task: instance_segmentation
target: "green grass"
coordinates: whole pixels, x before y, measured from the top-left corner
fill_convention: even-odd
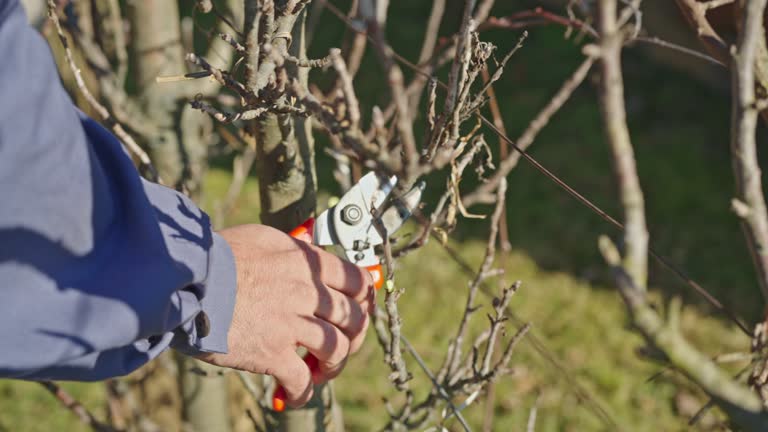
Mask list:
[[[610,286],[590,283],[567,272],[544,269],[525,250],[516,248],[502,261],[509,280],[522,279],[523,286],[512,302],[516,314],[524,320],[532,323],[535,335],[569,372],[620,425],[633,425],[632,430],[684,430],[687,419],[678,416],[673,401],[676,395],[700,395],[684,381],[670,372],[648,384],[645,380],[662,369],[657,365],[639,358],[634,351],[642,345],[639,338],[626,328],[624,310],[619,298]],[[448,338],[455,332],[456,320],[463,306],[467,276],[438,243],[432,241],[426,248],[400,261],[397,282],[407,290],[401,301],[406,336],[413,342],[434,370],[439,366]],[[526,342],[520,345],[513,362],[516,372],[502,381],[497,391],[496,410],[499,430],[519,430],[526,423],[529,408],[538,400],[540,430],[606,430],[587,402],[580,402],[561,372],[552,366]],[[370,337],[363,349],[349,365],[347,371],[336,383],[350,430],[368,430],[381,425],[386,419],[382,396],[396,396],[386,378],[387,370],[375,341]],[[683,320],[686,332],[706,349],[726,351],[737,350],[746,340],[718,320],[705,316],[688,307]],[[483,241],[469,237],[459,243],[451,243],[466,261],[477,267],[484,251]],[[240,223],[254,220],[259,204],[245,197],[244,205],[237,207],[230,221]],[[428,381],[411,362],[416,378],[414,382],[422,395]],[[218,170],[210,174],[210,185],[226,183],[226,173]],[[469,417],[477,422],[482,410],[477,406],[469,411]],[[475,324],[486,325],[481,314]]]
[[[640,338],[627,329],[623,305],[611,287],[600,282],[592,283],[567,271],[549,269],[540,265],[526,250],[517,247],[499,263],[507,270],[506,280],[523,280],[522,287],[511,303],[518,318],[532,323],[535,336],[590,396],[598,404],[620,425],[632,425],[631,431],[686,430],[687,418],[679,416],[674,401],[676,397],[692,397],[704,402],[700,394],[682,378],[669,371],[650,383],[646,380],[664,368],[637,356],[636,350],[643,345]],[[468,276],[437,242],[432,241],[427,247],[399,261],[397,284],[407,289],[400,303],[404,321],[404,334],[414,343],[434,371],[439,367],[448,339],[455,333],[458,317],[463,307]],[[520,345],[513,361],[516,373],[503,379],[498,387],[496,401],[497,430],[519,430],[524,427],[530,409],[536,402],[539,409],[539,430],[606,430],[605,424],[596,416],[590,402],[579,400],[561,371],[548,363],[527,340]],[[346,372],[337,381],[337,392],[344,408],[349,430],[369,430],[381,426],[386,420],[382,397],[398,397],[386,378],[388,371],[374,338],[371,334],[361,351],[349,364]],[[688,307],[683,316],[684,331],[707,352],[714,354],[742,349],[747,340],[721,321]],[[257,217],[256,183],[250,179],[242,199],[226,223],[253,222]],[[484,251],[484,242],[468,233],[462,241],[449,243],[472,266],[478,266]],[[226,187],[228,172],[216,169],[209,174],[208,190]],[[412,360],[409,365],[416,377],[414,383],[420,396],[428,389],[428,381]],[[489,301],[484,296],[480,302],[487,307],[476,317],[474,330],[486,325],[485,315]],[[468,410],[468,418],[479,424],[482,411],[481,403]],[[664,299],[654,296],[662,308]]]
[[[59,406],[50,394],[43,387],[36,383],[8,380],[0,380],[0,431],[5,432],[15,431],[44,432],[55,430],[87,431],[75,418],[73,414]],[[105,396],[103,385],[84,383],[63,383],[63,387],[79,400],[83,401],[94,413],[102,418],[104,413],[101,402]]]
[[[533,324],[533,332],[568,372],[617,423],[638,431],[684,430],[686,419],[677,415],[673,401],[679,393],[698,395],[686,382],[670,372],[648,384],[646,380],[661,368],[638,357],[634,350],[642,345],[640,339],[625,327],[625,314],[619,298],[609,286],[591,283],[566,271],[548,269],[538,264],[528,251],[516,247],[500,264],[507,270],[506,279],[523,281],[522,287],[511,303],[515,313],[522,319]],[[433,370],[438,369],[448,339],[455,331],[458,316],[462,310],[468,277],[437,242],[430,242],[427,247],[401,260],[397,275],[397,283],[407,290],[400,303],[404,321],[404,333],[418,348]],[[497,430],[518,430],[524,427],[530,408],[537,402],[540,431],[575,430],[607,430],[586,401],[580,401],[561,371],[551,365],[526,341],[520,345],[513,359],[515,373],[500,382],[496,395]],[[373,337],[369,337],[361,352],[351,360],[344,375],[337,380],[337,390],[350,430],[369,430],[383,425],[386,419],[382,396],[398,398],[386,378],[387,369]],[[32,383],[0,381],[0,430],[86,430],[40,387]],[[733,330],[726,329],[722,322],[687,308],[683,322],[691,338],[713,353],[740,349],[746,341]],[[227,224],[258,221],[258,189],[254,180],[249,178],[238,204],[228,218]],[[96,384],[66,384],[67,388],[98,413],[102,413],[103,386]],[[463,259],[477,267],[484,251],[484,241],[469,236],[460,242],[451,241]],[[213,168],[208,175],[206,207],[210,208],[229,183],[229,172]],[[428,381],[411,360],[410,365],[416,377],[413,383],[421,396],[428,388]],[[479,402],[466,412],[472,422],[480,422],[482,408]],[[482,312],[478,312],[475,328],[487,324]],[[486,306],[490,303],[484,296],[480,303]],[[550,242],[543,236],[541,242]]]

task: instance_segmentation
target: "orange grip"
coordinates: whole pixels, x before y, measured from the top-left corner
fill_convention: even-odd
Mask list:
[[[283,412],[286,407],[286,403],[287,395],[285,390],[281,385],[277,387],[274,393],[272,402],[273,410],[277,412]]]
[[[311,217],[292,230],[289,235],[297,239],[304,241],[308,243],[312,243],[313,239],[313,232],[315,219]]]
[[[383,285],[384,281],[383,270],[381,264],[374,264],[376,265],[367,266],[366,268],[370,273],[373,279],[375,289],[380,289]]]

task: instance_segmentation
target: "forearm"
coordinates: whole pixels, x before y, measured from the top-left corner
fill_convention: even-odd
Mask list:
[[[212,232],[207,216],[185,197],[167,188],[142,181],[116,139],[102,127],[78,113],[62,87],[47,44],[26,23],[17,1],[0,0],[0,92],[0,232],[0,279],[3,285],[3,299],[0,304],[0,376],[34,379],[64,379],[91,380],[129,373],[173,344],[188,353],[224,351],[235,298],[235,269],[229,246]],[[202,332],[195,323],[209,323]],[[203,310],[207,319],[194,320]]]

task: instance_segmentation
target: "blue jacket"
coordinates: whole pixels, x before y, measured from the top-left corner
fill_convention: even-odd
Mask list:
[[[76,109],[61,84],[48,44],[28,24],[18,0],[0,0],[0,377],[67,380],[97,380],[129,373],[172,346],[188,354],[227,351],[227,334],[235,303],[236,277],[233,257],[227,243],[212,230],[207,215],[180,193],[140,178],[117,138]]]

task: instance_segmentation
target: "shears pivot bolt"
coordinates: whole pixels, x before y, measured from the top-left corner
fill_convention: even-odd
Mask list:
[[[363,214],[361,209],[357,205],[351,204],[342,209],[341,217],[344,222],[350,225],[356,225],[361,222],[363,218]]]

